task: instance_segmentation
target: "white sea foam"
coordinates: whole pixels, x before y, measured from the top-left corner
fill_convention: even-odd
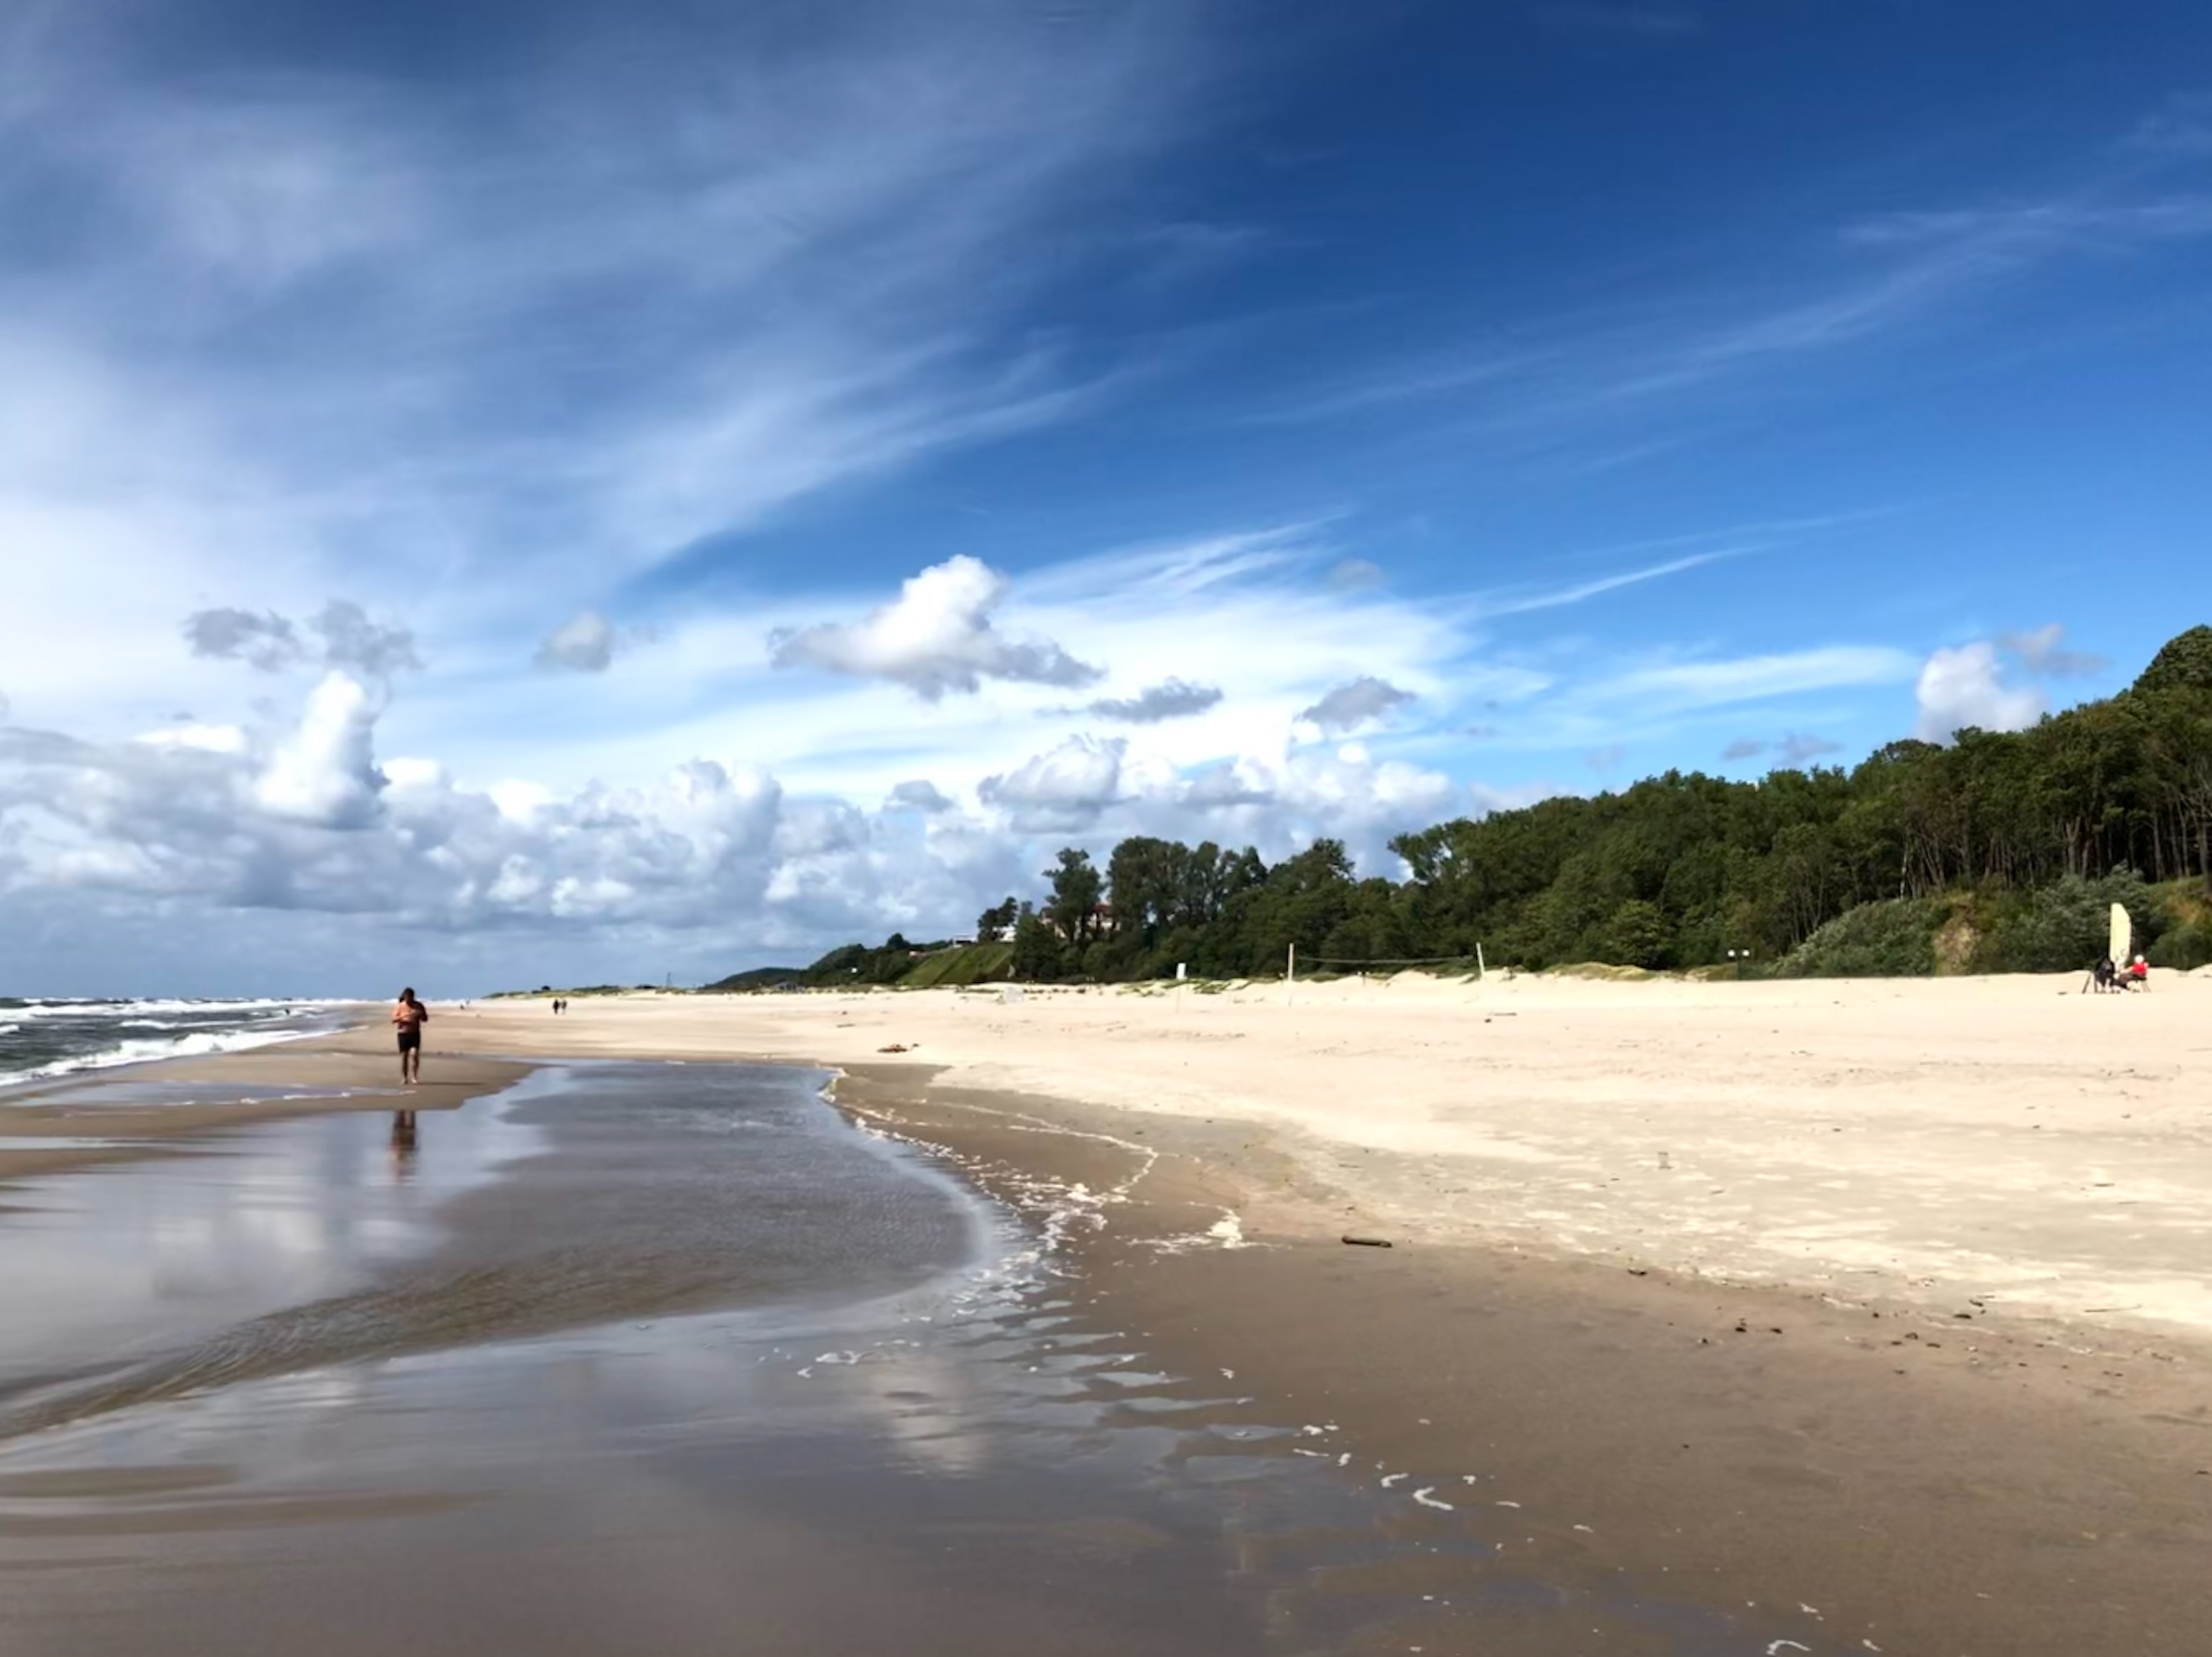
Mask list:
[[[268,1018],[351,1005],[346,1002],[325,998],[251,998],[234,1000],[167,998],[94,1000],[26,998],[21,1005],[8,1009],[11,1017],[33,1020],[76,1018],[144,1018],[184,1016]]]
[[[129,1065],[236,1052],[284,1042],[321,1032],[310,1029],[289,1029],[281,1030],[199,1031],[178,1036],[125,1040],[113,1046],[67,1057],[20,1071],[0,1071],[0,1084],[11,1085]]]

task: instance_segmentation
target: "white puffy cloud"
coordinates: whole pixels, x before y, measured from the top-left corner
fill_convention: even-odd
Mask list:
[[[1013,640],[994,630],[991,613],[1004,600],[1009,586],[1004,576],[963,554],[906,580],[896,599],[854,624],[828,623],[778,632],[771,637],[772,660],[779,667],[811,666],[838,673],[891,680],[932,702],[951,692],[974,694],[987,678],[1067,687],[1090,683],[1103,677],[1103,671],[1079,661],[1051,640]]]
[[[978,785],[978,797],[986,804],[1006,810],[1015,828],[1023,831],[1079,831],[1091,827],[1117,797],[1127,744],[1123,740],[1074,736],[1007,773],[987,777]]]
[[[1134,724],[1152,724],[1202,713],[1221,702],[1224,693],[1217,687],[1194,683],[1171,677],[1127,698],[1102,698],[1088,704],[1085,711],[1097,717]]]
[[[380,704],[367,687],[342,671],[332,671],[317,685],[295,729],[278,744],[254,785],[254,798],[273,816],[331,828],[365,828],[374,817],[386,779],[374,763],[372,737]]]
[[[1364,676],[1336,687],[1297,714],[1298,719],[1316,725],[1325,733],[1339,734],[1349,731],[1387,713],[1390,708],[1414,700],[1413,694],[1373,676]]]
[[[1927,659],[1916,681],[1917,734],[1923,740],[1948,744],[1959,730],[1971,727],[1996,731],[2020,730],[2035,722],[2046,707],[2042,693],[2033,686],[2008,686],[1996,643],[1978,640],[1960,646],[1938,648]]]
[[[955,803],[927,780],[909,780],[897,784],[891,789],[887,802],[888,805],[921,811],[927,815],[936,815],[956,810]]]
[[[541,643],[534,659],[539,668],[591,673],[605,672],[612,662],[617,640],[616,628],[604,616],[586,609],[557,628]]]

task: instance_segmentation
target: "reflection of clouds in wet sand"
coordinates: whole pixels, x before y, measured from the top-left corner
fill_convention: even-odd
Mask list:
[[[94,1177],[64,1175],[25,1182],[0,1224],[0,1381],[11,1375],[117,1359],[216,1332],[230,1322],[346,1291],[378,1268],[424,1255],[441,1235],[434,1211],[443,1200],[489,1178],[494,1167],[536,1146],[538,1132],[485,1107],[441,1120],[434,1166],[410,1181],[393,1181],[381,1119],[342,1115],[275,1124],[215,1142],[215,1149],[105,1170]]]

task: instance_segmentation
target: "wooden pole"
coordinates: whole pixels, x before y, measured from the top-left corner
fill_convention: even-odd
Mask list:
[[[1478,940],[1477,950],[1478,968],[1478,981],[1486,979],[1486,968],[1484,960],[1481,944]]]
[[[1296,948],[1294,941],[1289,945],[1286,968],[1286,1005],[1294,1000]]]

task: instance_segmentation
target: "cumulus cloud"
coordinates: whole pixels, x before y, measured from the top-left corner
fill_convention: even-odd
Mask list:
[[[605,672],[612,661],[617,640],[616,630],[607,618],[594,611],[585,609],[555,631],[542,642],[535,656],[536,665],[542,669],[592,673]]]
[[[294,622],[273,612],[256,613],[236,608],[215,608],[196,612],[185,619],[184,632],[193,654],[204,658],[240,660],[259,671],[275,672],[296,665],[304,658],[305,649]]]
[[[1006,811],[1014,827],[1024,832],[1073,832],[1091,828],[1119,794],[1126,744],[1121,738],[1101,739],[1077,735],[1033,757],[1007,774],[988,776],[977,786],[981,802]]]
[[[1189,683],[1176,677],[1145,689],[1133,698],[1103,698],[1088,704],[1086,711],[1102,718],[1137,724],[1151,724],[1200,713],[1221,702],[1224,694],[1218,688]]]
[[[986,678],[1075,688],[1097,682],[1103,671],[1079,661],[1050,640],[1012,640],[995,630],[991,616],[1009,589],[1006,578],[971,556],[957,555],[904,581],[898,598],[855,623],[824,623],[771,634],[772,661],[778,667],[805,666],[897,683],[932,702],[951,692],[974,694]]]
[[[1316,703],[1302,710],[1296,717],[1330,734],[1342,734],[1379,717],[1395,707],[1414,700],[1412,694],[1375,677],[1364,676],[1334,689]]]
[[[926,779],[901,781],[892,788],[888,798],[889,805],[920,811],[927,815],[937,815],[956,810],[955,803]]]
[[[422,665],[415,649],[412,634],[404,628],[375,622],[357,603],[334,599],[308,625],[324,640],[320,657],[327,666],[355,669],[379,679],[404,670],[419,670]]]
[[[216,608],[193,612],[184,623],[184,634],[195,656],[240,661],[261,671],[277,672],[313,660],[328,667],[350,669],[380,680],[422,665],[410,630],[375,622],[358,603],[333,599],[303,627],[273,610],[258,613],[237,608]]]
[[[258,804],[274,816],[330,828],[360,829],[374,820],[386,779],[374,762],[373,732],[380,706],[359,681],[334,670],[314,689],[297,727],[275,749],[254,789]]]
[[[1997,641],[2002,648],[2019,657],[2029,672],[2039,677],[2079,677],[2100,671],[2107,665],[2105,659],[2093,653],[2070,651],[2063,647],[2063,627],[2055,622],[2036,629],[2003,634]]]
[[[1179,804],[1200,812],[1211,812],[1233,807],[1260,807],[1272,804],[1277,798],[1275,790],[1263,779],[1248,775],[1246,768],[1235,762],[1222,762],[1201,768],[1183,783]]]
[[[1996,643],[1978,640],[1961,646],[1938,648],[1928,658],[1915,685],[1918,715],[1917,734],[1923,740],[1947,744],[1960,729],[1972,728],[2001,731],[2021,729],[2035,722],[2045,710],[2045,700],[2039,689],[2007,685]]]

